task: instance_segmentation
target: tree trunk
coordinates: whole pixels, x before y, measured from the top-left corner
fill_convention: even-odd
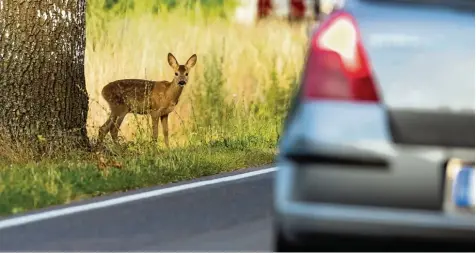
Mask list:
[[[37,153],[58,148],[82,148],[89,147],[86,129],[86,123],[89,99],[86,91],[84,70],[85,34],[85,0],[0,0],[0,139],[6,140],[10,143],[22,143]]]

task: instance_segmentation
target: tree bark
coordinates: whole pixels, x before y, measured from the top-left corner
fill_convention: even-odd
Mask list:
[[[85,0],[0,0],[0,138],[11,143],[23,143],[37,152],[45,152],[45,147],[49,150],[60,148],[82,148],[89,147],[86,129],[86,123],[89,98],[86,91],[84,71],[85,36]]]

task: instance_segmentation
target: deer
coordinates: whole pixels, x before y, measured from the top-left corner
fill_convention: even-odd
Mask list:
[[[104,139],[109,131],[114,143],[118,144],[118,135],[120,127],[125,117],[129,113],[134,113],[140,115],[150,115],[152,120],[152,141],[157,144],[158,134],[158,125],[160,120],[162,127],[165,145],[169,149],[169,141],[168,116],[175,109],[184,88],[188,82],[189,72],[195,65],[197,61],[197,57],[195,53],[188,59],[185,65],[180,65],[175,57],[172,53],[168,53],[168,63],[174,71],[175,75],[172,81],[154,81],[142,79],[123,79],[114,81],[109,83],[103,87],[101,94],[109,106],[110,112],[109,116],[106,122],[100,127],[98,137],[98,144],[102,144]]]

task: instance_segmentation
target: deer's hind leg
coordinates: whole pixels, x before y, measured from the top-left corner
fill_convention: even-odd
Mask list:
[[[118,135],[120,127],[125,117],[125,116],[126,115],[117,117],[113,123],[111,128],[110,131],[111,136],[115,144],[116,143],[117,145],[118,141]]]
[[[105,137],[110,130],[112,126],[113,122],[113,117],[114,116],[110,115],[107,121],[100,127],[98,137],[98,144],[101,144],[103,141]]]
[[[122,113],[116,117],[112,124],[110,131],[111,136],[115,144],[116,143],[117,145],[118,141],[118,136],[119,130],[124,119],[128,112],[127,108],[122,109]]]

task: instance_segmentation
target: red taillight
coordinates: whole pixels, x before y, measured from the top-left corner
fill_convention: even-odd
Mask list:
[[[304,73],[303,86],[304,90],[304,98],[310,100],[345,100],[365,102],[379,102],[380,100],[365,51],[362,44],[358,28],[354,19],[350,14],[343,11],[336,11],[328,20],[321,24],[319,29],[314,35],[311,41],[310,51]]]

